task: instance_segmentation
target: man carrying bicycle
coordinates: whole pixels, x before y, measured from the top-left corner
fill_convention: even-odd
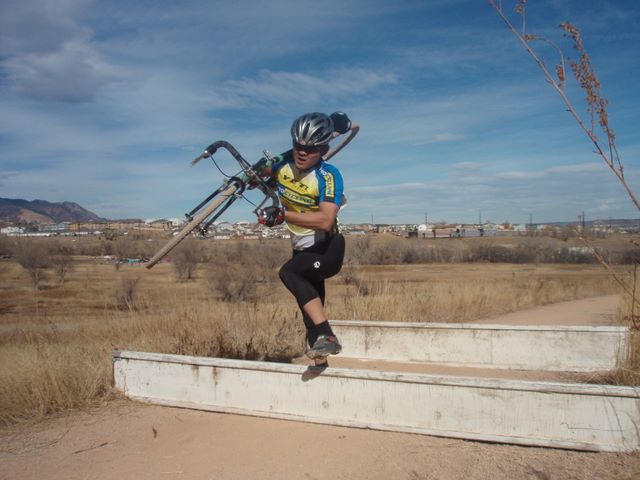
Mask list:
[[[342,347],[332,330],[324,310],[325,294],[325,280],[337,274],[342,266],[345,249],[345,239],[338,231],[337,213],[344,203],[342,175],[336,167],[325,162],[322,157],[329,152],[329,142],[337,135],[350,131],[351,123],[346,114],[338,111],[330,116],[313,111],[294,120],[291,129],[293,148],[279,156],[261,173],[276,180],[281,207],[268,207],[258,212],[258,222],[270,227],[286,222],[292,238],[293,257],[281,267],[279,274],[282,281],[294,296],[302,312],[309,346],[307,356],[315,361],[315,367],[319,372],[328,366],[327,356],[340,353]]]

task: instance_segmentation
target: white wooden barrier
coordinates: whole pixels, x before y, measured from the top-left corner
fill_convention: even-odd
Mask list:
[[[629,452],[640,449],[640,392],[638,388],[425,375],[330,368],[309,382],[302,379],[306,366],[296,365],[135,352],[115,352],[114,357],[114,383],[127,397],[157,404],[319,423],[497,442],[588,450]]]
[[[466,324],[342,321],[333,320],[332,325],[343,346],[342,355],[355,358],[407,362],[422,362],[454,366],[466,366],[480,368],[489,368],[578,372],[609,371],[625,363],[628,354],[629,332],[627,327],[603,326],[581,326],[577,327],[488,325]]]

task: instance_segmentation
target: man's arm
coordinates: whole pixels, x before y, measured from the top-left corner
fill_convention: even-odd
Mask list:
[[[278,168],[282,165],[285,160],[285,156],[290,154],[291,150],[290,150],[269,159],[263,157],[256,163],[252,167],[255,172],[262,178],[265,179],[273,177]],[[246,179],[246,174],[242,173],[241,178]]]
[[[290,211],[285,211],[285,221],[301,227],[308,228],[320,231],[330,231],[335,223],[339,209],[339,206],[332,202],[320,202],[318,211],[301,213]]]

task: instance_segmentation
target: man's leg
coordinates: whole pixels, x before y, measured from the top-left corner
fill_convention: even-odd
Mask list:
[[[318,339],[319,334],[315,323],[303,307],[301,310],[304,323],[307,329],[307,340],[309,348],[312,348]],[[324,280],[322,279],[316,282],[311,282],[314,286],[319,295],[320,302],[324,305],[325,295],[325,289]],[[322,367],[322,369],[326,368],[328,364],[326,357],[324,358],[319,358],[314,360],[316,367]]]
[[[280,270],[280,278],[295,297],[303,314],[303,319],[308,332],[307,337],[311,347],[310,353],[316,358],[325,357],[329,354],[339,353],[341,347],[334,335],[324,310],[325,289],[323,280],[334,275],[341,269],[344,253],[344,238],[340,235],[333,238],[324,252],[310,251],[303,251],[295,254]],[[318,337],[321,341],[317,349]]]
[[[310,320],[314,325],[314,329],[309,331],[310,335],[308,335],[310,349],[306,354],[315,361],[316,365],[327,365],[326,357],[331,354],[339,354],[342,348],[332,329],[327,317],[324,307],[325,290],[324,285],[324,279],[314,285],[321,296],[309,300],[302,308],[305,324]]]

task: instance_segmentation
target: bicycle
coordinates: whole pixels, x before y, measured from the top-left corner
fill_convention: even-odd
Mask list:
[[[204,237],[211,226],[233,203],[242,198],[248,201],[243,194],[247,186],[257,189],[265,195],[261,202],[256,205],[251,202],[256,208],[252,212],[256,215],[270,199],[271,206],[278,207],[279,201],[272,182],[268,179],[263,178],[260,174],[266,160],[273,160],[267,150],[262,151],[265,157],[253,165],[249,164],[233,145],[226,141],[219,140],[206,147],[202,154],[190,162],[192,166],[204,159],[210,158],[222,173],[222,171],[213,158],[214,154],[221,148],[226,149],[238,163],[241,169],[238,173],[225,179],[221,186],[216,189],[186,215],[187,221],[180,231],[156,253],[146,264],[146,268],[150,269],[154,266],[191,233],[197,229]],[[349,133],[336,147],[331,149],[323,158],[327,161],[340,151],[357,135],[360,127],[356,124],[352,124],[345,134]],[[334,138],[341,136],[335,131]]]

